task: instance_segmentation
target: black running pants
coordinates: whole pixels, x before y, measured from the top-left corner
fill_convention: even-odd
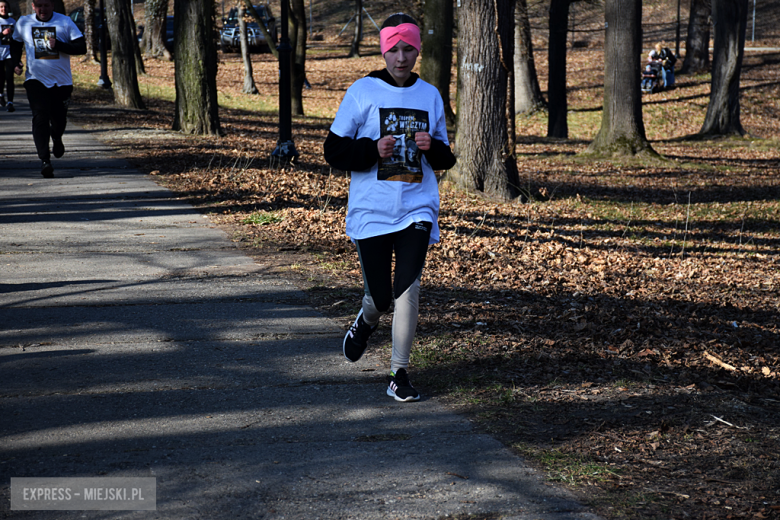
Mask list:
[[[394,300],[407,290],[421,274],[427,253],[432,226],[431,222],[420,222],[398,232],[356,241],[363,275],[366,295],[371,296],[377,309],[381,312],[386,312]],[[392,267],[393,253],[395,253],[395,271],[393,276]]]
[[[15,87],[14,78],[14,67],[10,58],[1,62],[0,63],[0,94],[3,94],[3,85],[5,85],[5,97],[6,101],[14,102]]]
[[[36,80],[29,80],[24,83],[33,117],[32,124],[33,137],[39,158],[43,161],[50,161],[50,138],[57,140],[62,138],[67,124],[67,113],[69,101],[73,90],[73,86],[56,86],[49,88],[45,87],[42,83]]]

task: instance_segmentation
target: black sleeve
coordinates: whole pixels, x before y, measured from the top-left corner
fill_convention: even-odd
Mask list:
[[[56,50],[60,51],[66,54],[73,56],[78,55],[82,55],[86,54],[86,41],[84,37],[81,37],[76,39],[69,42],[56,41]]]
[[[15,68],[21,61],[22,54],[23,48],[23,43],[12,39],[10,43],[11,60]]]
[[[456,159],[449,146],[442,141],[431,137],[431,146],[429,150],[422,152],[433,170],[448,170],[454,166],[456,162]]]
[[[335,168],[346,171],[363,171],[369,169],[380,160],[376,142],[369,138],[365,138],[355,139],[339,136],[330,131],[324,143],[324,155],[327,162]]]

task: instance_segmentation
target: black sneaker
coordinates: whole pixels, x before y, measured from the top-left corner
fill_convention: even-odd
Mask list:
[[[64,145],[61,138],[57,139],[53,139],[53,144],[52,153],[55,158],[60,158],[64,155],[65,151]]]
[[[6,108],[7,112],[14,112],[15,110],[15,108],[12,102],[9,101]]]
[[[345,357],[352,362],[357,362],[363,355],[367,347],[367,341],[371,334],[376,330],[378,323],[373,326],[368,325],[363,318],[363,310],[361,309],[354,323],[350,327],[343,341],[343,352]]]
[[[397,401],[404,402],[417,401],[420,399],[420,395],[413,387],[408,377],[406,369],[402,368],[396,372],[391,374],[389,378],[389,385],[387,389],[387,395],[392,397]]]
[[[6,102],[5,98],[1,93],[0,96],[0,106],[4,107],[6,106]]]
[[[44,178],[53,178],[54,176],[54,170],[52,164],[48,161],[43,161],[42,164],[41,173]]]

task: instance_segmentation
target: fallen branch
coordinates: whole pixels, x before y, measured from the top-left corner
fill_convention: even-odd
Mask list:
[[[720,418],[716,416],[712,415],[711,415],[715,420],[734,428],[747,430],[749,428],[745,427],[739,427]]]
[[[646,489],[646,491],[653,493],[671,495],[673,495],[683,499],[689,499],[690,495],[680,493],[672,491],[665,491],[649,489]]]
[[[446,472],[447,476],[448,475],[454,476],[465,480],[469,480],[467,476],[463,476],[453,472]]]
[[[716,364],[721,367],[730,371],[736,371],[737,368],[722,361],[717,358],[706,351],[705,350],[704,356],[710,361]]]

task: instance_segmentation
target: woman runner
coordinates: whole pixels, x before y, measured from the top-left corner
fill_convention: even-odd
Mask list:
[[[360,311],[343,340],[343,353],[350,362],[357,362],[366,350],[369,337],[376,329],[380,318],[394,304],[392,327],[392,355],[387,395],[403,402],[420,400],[420,396],[409,380],[407,369],[418,319],[420,280],[429,245],[439,241],[439,192],[434,170],[448,170],[457,162],[448,143],[443,102],[437,89],[412,72],[421,48],[420,28],[413,18],[398,12],[385,21],[380,32],[380,48],[387,67],[356,81],[346,92],[324,145],[325,158],[332,167],[352,172],[345,232],[356,245],[364,282],[364,295]],[[392,273],[392,256],[395,255],[395,269]]]

